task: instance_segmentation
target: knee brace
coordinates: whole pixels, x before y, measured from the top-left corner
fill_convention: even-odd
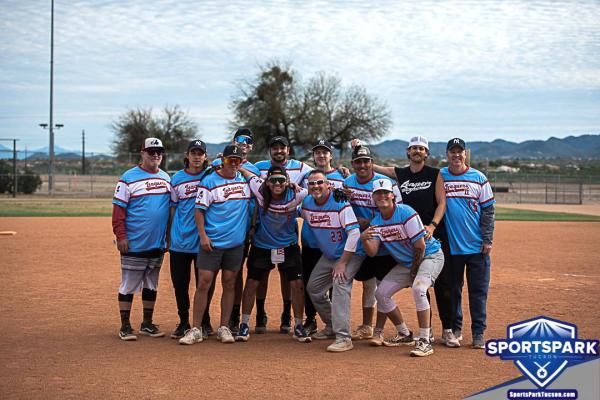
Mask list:
[[[397,306],[392,298],[393,292],[386,290],[385,285],[383,286],[379,285],[374,294],[377,301],[377,310],[378,312],[387,314],[394,310]]]
[[[144,288],[142,291],[142,300],[147,301],[156,301],[157,295],[157,291],[152,290],[147,288]]]
[[[133,302],[134,294],[124,294],[118,293],[118,301],[121,302],[129,302],[129,303]]]
[[[412,292],[417,312],[427,310],[431,307],[427,298],[427,293],[428,289],[431,285],[431,280],[426,277],[421,276],[417,276],[414,281],[412,288]]]

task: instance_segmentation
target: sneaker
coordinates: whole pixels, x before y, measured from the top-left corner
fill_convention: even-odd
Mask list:
[[[145,335],[158,338],[158,337],[162,337],[166,334],[160,330],[158,325],[156,325],[150,322],[143,322],[140,328],[139,333]]]
[[[203,336],[205,339],[209,337],[210,336],[214,335],[214,330],[212,326],[209,321],[209,323],[206,323],[202,324],[202,330]]]
[[[294,330],[293,337],[300,342],[307,343],[311,342],[312,340],[310,336],[306,331],[302,324],[297,324]]]
[[[119,336],[121,340],[128,341],[133,341],[137,340],[137,337],[133,332],[132,328],[130,324],[125,324],[127,325],[122,325],[119,332]]]
[[[288,314],[284,312],[281,316],[281,321],[280,328],[279,332],[283,334],[289,334],[291,331],[291,315]]]
[[[194,327],[186,331],[185,335],[181,338],[179,340],[179,344],[184,345],[192,345],[196,343],[199,343],[203,341],[203,335],[202,328],[200,328]]]
[[[311,335],[312,338],[318,340],[322,340],[335,338],[335,334],[331,328],[329,328],[325,327],[325,328]]]
[[[316,319],[309,319],[307,318],[304,323],[303,326],[305,330],[308,335],[311,335],[317,332],[317,324]]]
[[[408,335],[404,335],[399,333],[397,333],[395,337],[389,339],[385,339],[383,344],[386,346],[391,347],[404,346],[402,345],[409,346],[414,345],[415,341],[413,337],[413,334],[410,330]]]
[[[217,333],[217,339],[218,339],[223,343],[234,343],[235,339],[232,334],[230,330],[227,326],[222,326],[218,328]]]
[[[463,338],[461,330],[453,330],[454,335],[456,338],[456,339],[460,341],[464,339]]]
[[[238,332],[240,324],[240,316],[239,314],[235,315],[232,314],[230,317],[229,324],[229,328],[233,335],[236,335]]]
[[[433,348],[431,344],[427,339],[419,338],[416,343],[416,345],[414,349],[410,351],[410,356],[415,357],[424,357],[433,354]]]
[[[373,337],[373,327],[369,325],[359,325],[356,330],[352,332],[352,339],[355,340],[369,339]]]
[[[482,334],[474,334],[473,337],[472,348],[477,349],[483,349],[485,348],[485,344],[484,335]]]
[[[382,331],[378,331],[374,333],[372,338],[370,339],[369,344],[372,346],[383,346],[384,344],[384,336]]]
[[[177,339],[182,338],[185,334],[185,332],[191,328],[189,322],[180,322],[170,336],[173,339]]]
[[[241,341],[245,342],[248,341],[249,337],[250,337],[248,324],[244,323],[241,323],[238,329],[236,329],[237,333],[235,335],[235,340],[237,341]]]
[[[351,339],[349,338],[339,338],[335,340],[335,342],[327,347],[327,351],[332,352],[344,352],[353,349],[353,344]]]
[[[255,333],[258,334],[265,334],[267,331],[267,324],[268,318],[266,314],[262,314],[262,315],[257,314],[256,316],[256,320]]]
[[[451,330],[447,331],[444,331],[440,340],[440,343],[444,344],[448,347],[452,348],[456,348],[460,347],[460,343],[459,341]]]

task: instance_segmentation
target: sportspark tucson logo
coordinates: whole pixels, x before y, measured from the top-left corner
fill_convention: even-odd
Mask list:
[[[543,391],[552,381],[556,379],[569,364],[575,362],[598,356],[598,340],[591,340],[577,339],[577,329],[576,325],[542,316],[513,324],[507,326],[507,339],[489,340],[486,344],[486,355],[491,356],[498,356],[503,360],[512,360],[523,373]],[[578,392],[572,391],[576,398]],[[512,396],[510,392],[508,397],[521,397],[519,396]]]

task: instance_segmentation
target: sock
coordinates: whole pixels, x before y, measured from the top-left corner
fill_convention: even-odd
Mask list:
[[[294,320],[295,326],[303,324],[302,323],[302,319],[300,318],[294,318]]]
[[[242,314],[242,323],[247,324],[249,324],[250,316],[250,314]]]
[[[121,322],[122,326],[129,325],[130,323],[130,311],[132,310],[120,310],[120,314]]]
[[[143,311],[143,322],[146,323],[152,323],[153,312],[153,308],[144,308]]]
[[[405,323],[405,322],[400,323],[402,324],[396,325],[396,327],[397,331],[402,335],[406,336],[410,334],[410,332]]]
[[[232,309],[231,316],[232,318],[237,316],[239,319],[240,311],[240,305],[238,304],[234,304]]]
[[[257,311],[257,316],[261,315],[265,315],[266,313],[264,308],[265,304],[265,299],[258,299],[257,297],[256,301]]]
[[[291,315],[291,308],[292,302],[289,300],[284,300],[283,305],[283,314],[287,315]]]
[[[432,328],[419,328],[419,336],[421,339],[425,339],[428,341],[429,341],[429,337],[431,329]]]

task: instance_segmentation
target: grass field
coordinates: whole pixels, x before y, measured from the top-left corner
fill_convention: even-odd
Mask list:
[[[35,217],[58,216],[110,216],[112,208],[111,199],[81,199],[43,198],[7,199],[0,199],[0,217]],[[521,210],[503,207],[496,207],[496,219],[500,221],[504,220],[509,221],[600,221],[600,216],[595,216],[571,213],[550,212],[527,210]]]

